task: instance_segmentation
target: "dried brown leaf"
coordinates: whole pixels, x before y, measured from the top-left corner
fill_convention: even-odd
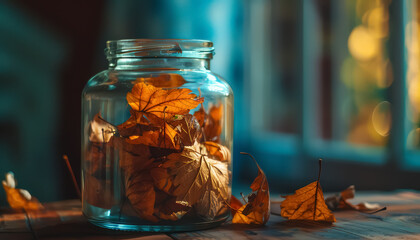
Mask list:
[[[325,202],[322,190],[319,181],[321,170],[321,159],[320,161],[318,180],[306,186],[296,190],[295,194],[291,195],[285,197],[285,199],[281,204],[281,215],[286,218],[290,220],[311,220],[316,221],[335,222],[336,220],[334,216],[328,208]]]
[[[207,114],[203,106],[197,111],[193,114],[198,121],[200,125],[203,130],[204,136],[206,141],[220,142],[220,137],[222,130],[222,125],[223,113],[224,109],[222,104],[217,105],[219,106],[214,106],[210,107],[209,114]]]
[[[16,189],[16,181],[12,172],[10,172],[6,174],[6,180],[2,180],[2,184],[7,196],[7,200],[11,208],[16,209],[23,209],[27,211],[33,211],[43,209],[43,207],[41,203],[26,190],[22,189]]]
[[[179,153],[175,153],[168,156],[168,161],[162,164],[162,167],[167,168],[170,176],[173,178],[173,190],[172,194],[177,197],[177,201],[184,202],[191,206],[199,202],[204,205],[206,204],[210,205],[207,216],[220,210],[220,205],[212,200],[216,197],[224,200],[225,203],[229,196],[229,172],[227,163],[209,158],[206,154],[206,150],[204,146],[196,142],[193,146],[188,146],[184,148],[183,152]],[[210,190],[214,192],[214,194],[205,194]]]
[[[100,113],[99,113],[94,116],[94,117],[89,126],[89,140],[90,142],[99,143],[105,143],[109,142],[111,138],[114,134],[116,131],[115,127],[106,121],[102,118]]]
[[[254,192],[248,196],[248,202],[237,210],[234,216],[233,215],[232,223],[237,224],[248,224],[263,225],[269,220],[270,214],[270,202],[269,189],[268,182],[264,173],[253,156],[247,153],[240,153],[248,155],[253,159],[257,166],[258,170],[258,176],[256,177],[251,185],[251,188]]]
[[[328,207],[332,210],[342,210],[349,209],[367,213],[387,209],[385,208],[384,208],[378,204],[373,204],[365,202],[360,203],[356,205],[355,205],[348,201],[349,199],[353,199],[355,196],[355,189],[354,185],[352,185],[347,188],[338,194],[329,197],[325,199],[325,201]]]
[[[126,177],[126,195],[132,206],[136,211],[140,217],[149,221],[156,222],[159,220],[154,214],[155,196],[156,198],[154,187],[153,180],[146,170],[142,172],[136,172]]]

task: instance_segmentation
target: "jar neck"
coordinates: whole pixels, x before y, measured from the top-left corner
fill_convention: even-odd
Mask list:
[[[116,70],[136,70],[140,71],[157,70],[167,70],[171,69],[184,70],[210,70],[210,59],[185,58],[166,58],[158,57],[156,58],[115,58],[109,59],[109,69]]]

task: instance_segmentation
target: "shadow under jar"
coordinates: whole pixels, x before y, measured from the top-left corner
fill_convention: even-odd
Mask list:
[[[228,84],[220,77],[210,71],[210,61],[214,53],[213,42],[202,40],[165,40],[132,39],[107,42],[106,54],[109,61],[109,69],[99,73],[87,82],[82,94],[82,192],[83,212],[90,222],[99,226],[112,229],[139,231],[187,231],[213,227],[221,224],[229,217],[230,211],[228,205],[231,195],[233,119],[233,93]]]

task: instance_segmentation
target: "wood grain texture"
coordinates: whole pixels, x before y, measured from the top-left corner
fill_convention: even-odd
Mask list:
[[[68,240],[79,239],[132,239],[146,240],[189,239],[236,239],[343,239],[420,239],[420,193],[405,191],[405,192],[362,194],[358,193],[357,198],[351,201],[355,203],[366,201],[387,206],[388,210],[377,214],[371,215],[353,211],[342,211],[334,212],[337,219],[336,223],[330,224],[308,221],[290,221],[276,215],[280,212],[280,198],[274,198],[272,205],[272,216],[265,227],[255,227],[248,225],[234,225],[227,223],[220,227],[207,230],[192,232],[163,234],[122,232],[103,229],[90,225],[82,215],[80,200],[71,200],[44,204],[45,210],[36,213],[16,211],[6,208],[0,208],[0,239],[18,240],[23,239],[64,239]]]

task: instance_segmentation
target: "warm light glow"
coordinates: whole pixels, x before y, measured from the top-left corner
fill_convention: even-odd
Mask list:
[[[420,25],[419,22],[414,21],[410,21],[406,26],[405,31],[405,42],[407,49],[410,53],[416,54],[418,55],[419,54],[420,46],[419,37],[418,39]]]
[[[417,80],[412,80],[409,84],[409,90],[408,88],[409,95],[409,99],[413,109],[417,115],[420,111],[420,79],[415,79]]]
[[[387,48],[387,43],[389,35],[389,0],[357,0],[354,8],[355,12],[349,14],[355,14],[355,24],[347,40],[349,55],[342,64],[340,75],[347,89],[349,97],[346,100],[352,108],[352,114],[346,114],[350,121],[350,128],[348,134],[348,140],[353,143],[360,144],[368,144],[382,146],[386,144],[390,130],[391,122],[390,104],[386,101],[386,95],[383,94],[384,90],[391,86],[393,81],[393,73],[392,66],[389,60]]]
[[[372,59],[378,54],[379,50],[379,45],[377,40],[371,34],[366,27],[362,26],[357,26],[359,27],[354,28],[348,39],[348,47],[350,52],[353,57],[357,59],[362,61],[366,61]]]
[[[387,101],[383,101],[376,106],[372,114],[372,120],[373,126],[375,130],[379,135],[384,136],[388,136],[389,134],[390,129],[391,125],[391,120],[390,103]]]
[[[383,38],[387,36],[389,31],[388,26],[389,17],[388,19],[388,13],[382,5],[381,7],[377,7],[370,11],[368,17],[367,21],[368,23],[368,28],[373,37],[378,38]]]

